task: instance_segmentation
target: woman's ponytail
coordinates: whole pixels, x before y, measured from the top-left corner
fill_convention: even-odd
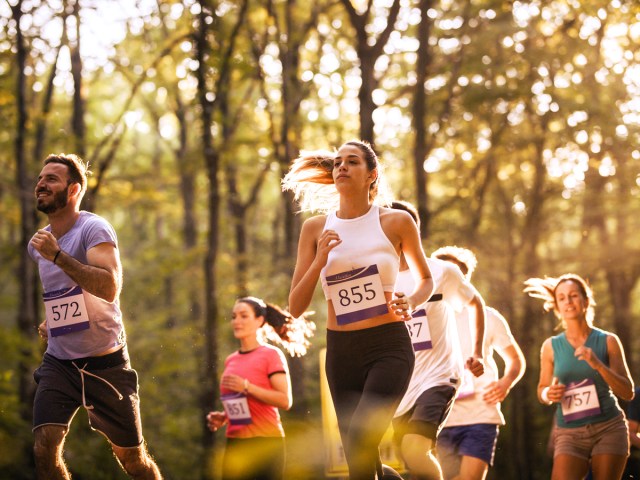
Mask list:
[[[306,312],[298,318],[293,317],[289,312],[274,304],[268,303],[256,297],[249,296],[240,298],[236,301],[250,305],[253,309],[257,317],[263,316],[265,320],[259,332],[262,340],[268,341],[280,345],[292,356],[301,356],[305,355],[310,344],[309,340],[313,335],[315,331],[315,324],[307,318],[314,312]]]
[[[263,329],[267,338],[272,341],[276,341],[292,356],[301,356],[305,355],[310,344],[309,340],[313,335],[315,331],[315,323],[306,318],[314,312],[306,312],[298,318],[294,317],[287,311],[274,304],[267,303],[266,308],[265,322],[272,328]],[[274,335],[270,335],[269,329],[277,335],[277,341]]]

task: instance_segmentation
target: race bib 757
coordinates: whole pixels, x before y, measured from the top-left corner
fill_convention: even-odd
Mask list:
[[[568,422],[599,414],[601,410],[594,381],[591,379],[586,379],[580,382],[573,382],[568,385],[563,396],[561,406],[564,420]]]

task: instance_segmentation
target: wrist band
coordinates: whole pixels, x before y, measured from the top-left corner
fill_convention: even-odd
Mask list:
[[[248,394],[249,381],[245,377],[244,382],[244,393],[247,394]]]
[[[551,405],[553,403],[548,396],[549,388],[548,386],[544,388],[543,389],[541,393],[541,398],[547,405]]]
[[[52,262],[54,263],[52,264],[56,264],[56,261],[58,257],[62,250],[60,248],[57,253],[55,255]]]

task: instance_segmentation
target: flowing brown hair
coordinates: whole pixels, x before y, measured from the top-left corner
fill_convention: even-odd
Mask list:
[[[295,200],[299,202],[301,211],[310,211],[324,213],[338,209],[339,203],[339,197],[332,175],[336,153],[326,150],[312,150],[310,151],[301,151],[300,156],[293,161],[289,171],[282,180],[282,191],[293,191]],[[351,145],[360,149],[370,171],[377,169],[378,173],[376,180],[371,184],[369,195],[370,202],[386,206],[391,203],[391,194],[383,174],[383,167],[371,145],[366,142],[358,140],[347,141],[344,145]]]
[[[570,281],[575,282],[588,302],[586,314],[586,321],[589,326],[593,326],[595,314],[594,306],[596,305],[593,295],[593,292],[587,281],[577,274],[569,273],[557,277],[531,278],[524,282],[525,286],[524,291],[534,298],[542,299],[544,303],[543,307],[545,311],[553,311],[557,318],[561,321],[560,326],[566,329],[566,324],[561,315],[557,307],[556,296],[556,291],[559,285],[565,282]]]
[[[266,302],[256,297],[248,296],[237,299],[235,303],[244,303],[250,306],[257,317],[264,317],[264,322],[259,332],[261,340],[267,340],[273,343],[281,345],[291,356],[301,356],[305,355],[310,344],[309,340],[313,335],[316,329],[315,323],[307,319],[314,312],[306,312],[297,318],[293,317],[289,312],[274,304]]]

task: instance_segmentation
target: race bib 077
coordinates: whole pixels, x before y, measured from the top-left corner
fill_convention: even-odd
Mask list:
[[[415,351],[427,350],[432,348],[432,341],[428,323],[426,310],[423,308],[415,311],[411,314],[411,319],[405,322],[407,328]]]
[[[344,325],[385,314],[389,312],[377,265],[373,265],[340,273],[326,277],[329,293],[336,315],[338,325]]]
[[[63,335],[73,332],[84,330],[90,328],[89,319],[84,298],[83,291],[80,286],[76,286],[68,288],[49,292],[43,294],[47,324],[52,337]]]

